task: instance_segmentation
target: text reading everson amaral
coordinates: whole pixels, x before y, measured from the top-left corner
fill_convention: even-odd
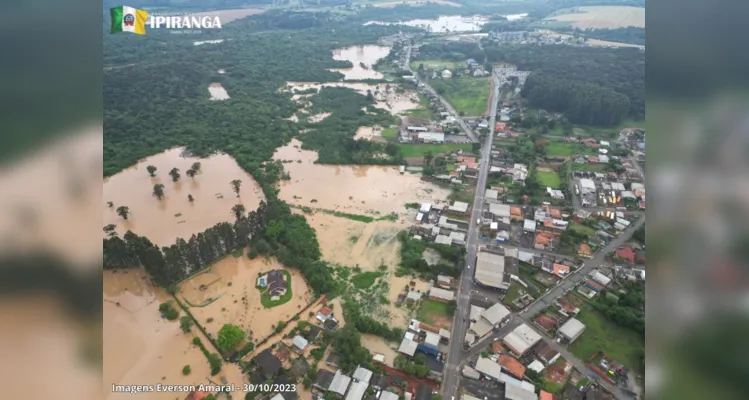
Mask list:
[[[212,393],[223,391],[226,392],[233,392],[237,389],[235,385],[206,385],[202,384],[198,385],[167,385],[163,384],[151,385],[120,385],[112,384],[112,392],[128,393],[135,394],[135,393],[158,392],[188,393],[195,391],[202,391]]]

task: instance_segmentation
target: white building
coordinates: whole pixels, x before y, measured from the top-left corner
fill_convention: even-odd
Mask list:
[[[610,145],[611,144],[607,141],[602,141],[604,140],[600,141],[600,143],[599,143],[601,147],[609,147]]]
[[[398,400],[399,398],[400,397],[396,394],[389,391],[382,391],[380,396],[379,399],[380,400]]]
[[[583,179],[579,179],[579,182],[580,192],[584,194],[587,193],[595,193],[596,191],[596,186],[594,181],[590,179],[586,178],[581,178]]]
[[[510,213],[510,205],[504,204],[492,203],[489,207],[489,212],[497,217],[501,219],[505,218],[509,219],[511,214]]]
[[[419,132],[417,138],[425,143],[445,143],[445,134],[437,132]]]
[[[432,204],[428,203],[423,203],[422,205],[421,203],[420,210],[418,210],[422,213],[429,213],[432,207]]]
[[[353,377],[354,380],[362,382],[369,383],[373,375],[373,372],[365,368],[358,366],[354,372]]]
[[[308,345],[308,340],[301,336],[297,335],[298,336],[295,336],[292,342],[293,345],[295,349],[299,352],[301,352],[305,350],[305,349]]]
[[[339,369],[335,374],[335,375],[328,389],[328,390],[341,395],[344,396],[351,380],[351,378],[347,376],[342,374]]]
[[[535,232],[536,230],[536,221],[534,220],[525,219],[524,222],[524,228],[523,228],[525,232]]]
[[[531,328],[527,324],[523,323],[503,338],[504,342],[510,350],[518,356],[522,356],[532,347],[542,339],[541,335],[536,332]]]
[[[499,288],[503,288],[505,263],[505,257],[503,256],[485,252],[478,252],[475,270],[475,279],[479,284],[490,287]]]
[[[449,210],[455,212],[461,213],[465,213],[468,211],[469,205],[468,203],[457,201],[456,200],[453,204],[448,207]]]
[[[528,169],[526,165],[520,164],[514,164],[512,171],[512,173],[514,181],[525,181],[527,177],[528,173]]]
[[[415,354],[417,347],[417,343],[411,339],[404,337],[404,338],[399,347],[398,352],[399,352],[411,357]]]
[[[501,371],[501,366],[497,363],[488,358],[480,357],[479,358],[476,363],[475,370],[484,375],[488,378],[496,380],[499,380]]]
[[[440,301],[447,302],[451,301],[455,299],[455,293],[452,291],[443,289],[436,287],[432,287],[429,291],[429,297],[436,300]]]
[[[367,390],[368,384],[365,382],[358,381],[351,384],[351,385],[345,398],[345,400],[361,400]]]
[[[446,69],[441,72],[441,75],[443,79],[448,79],[452,77],[452,72],[447,69]]]
[[[489,189],[488,188],[485,192],[485,199],[488,200],[494,201],[498,201],[499,193],[497,190]]]
[[[585,330],[585,325],[576,318],[571,318],[563,324],[558,330],[559,334],[570,343],[577,339]]]

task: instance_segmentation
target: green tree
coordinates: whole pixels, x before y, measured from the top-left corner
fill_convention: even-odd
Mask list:
[[[110,201],[108,202],[107,203],[107,204],[109,208],[113,208],[114,207],[114,203]]]
[[[217,354],[215,353],[211,353],[207,356],[211,370],[211,375],[215,375],[219,373],[221,369],[222,365],[221,357]]]
[[[176,320],[179,316],[179,312],[178,310],[174,308],[170,308],[167,312],[166,315],[167,319],[171,321],[172,321]]]
[[[125,206],[121,206],[116,209],[117,214],[124,219],[127,220],[129,215],[131,214],[129,210],[129,207]]]
[[[425,165],[429,166],[431,163],[434,157],[431,151],[427,151],[424,155],[424,159]]]
[[[193,202],[194,201],[194,197],[190,194],[188,194],[188,200],[189,202]]]
[[[232,207],[231,212],[234,216],[238,222],[242,217],[243,217],[246,210],[243,204],[236,204],[236,205]]]
[[[180,326],[181,330],[185,333],[189,332],[192,326],[193,322],[191,317],[189,316],[182,316],[180,319]]]
[[[186,171],[186,175],[189,177],[194,180],[194,178],[197,173],[194,169],[189,169]]]
[[[240,195],[240,190],[242,183],[242,181],[238,179],[237,179],[230,181],[230,185],[231,185],[233,190],[237,195],[238,198]]]
[[[191,372],[191,367],[189,365],[185,365],[182,370],[182,374],[185,375],[189,375]]]
[[[172,168],[169,172],[169,174],[172,178],[173,182],[177,182],[180,178],[181,177],[179,169],[175,167],[176,168]]]
[[[104,232],[107,233],[108,237],[112,237],[117,235],[116,231],[116,225],[114,224],[109,224],[103,227]]]
[[[191,169],[197,172],[199,172],[200,171],[202,166],[200,162],[194,162],[191,167]]]
[[[218,332],[217,340],[217,344],[219,348],[223,351],[227,353],[234,351],[239,344],[244,340],[245,334],[243,330],[239,327],[235,325],[229,324],[225,324]]]
[[[154,185],[152,195],[156,197],[159,200],[163,199],[164,195],[165,197],[164,190],[164,185],[159,183]]]
[[[147,171],[151,177],[154,177],[157,170],[157,167],[156,167],[152,165],[149,165],[146,167]]]

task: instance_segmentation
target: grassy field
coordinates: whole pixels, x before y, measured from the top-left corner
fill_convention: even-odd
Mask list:
[[[620,131],[625,128],[644,128],[644,121],[638,121],[630,119],[626,119],[617,125],[607,127],[599,126],[577,125],[573,125],[572,136],[591,137],[602,139],[617,139]],[[561,124],[556,124],[554,128],[549,130],[547,134],[563,137],[563,130]],[[532,112],[536,110],[530,110],[526,112]]]
[[[417,314],[417,319],[430,325],[438,325],[440,320],[451,319],[453,314],[449,312],[448,305],[449,304],[431,300],[423,300]]]
[[[639,372],[642,366],[639,357],[644,348],[644,338],[634,331],[623,328],[610,321],[588,304],[584,304],[581,308],[581,312],[577,317],[586,327],[584,333],[568,348],[571,352],[582,360],[587,362],[596,352],[601,351],[627,367]]]
[[[589,236],[591,236],[595,234],[596,230],[587,226],[580,224],[574,223],[570,223],[569,228],[570,229],[575,232]]]
[[[451,69],[458,68],[466,66],[465,62],[461,62],[440,60],[417,60],[415,61],[411,61],[409,65],[413,71],[417,71],[419,67],[422,63],[425,69],[435,69],[439,71],[446,69]]]
[[[506,305],[510,305],[519,295],[519,292],[522,286],[520,284],[516,283],[512,283],[508,289],[505,294],[504,301],[503,301]]]
[[[384,128],[382,131],[382,136],[386,138],[397,138],[398,136],[399,130],[396,126],[396,128]]]
[[[265,289],[259,289],[262,291],[261,296],[261,304],[266,308],[271,308],[280,305],[284,304],[291,300],[293,296],[291,282],[292,277],[288,271],[282,270],[283,275],[284,274],[287,285],[286,293],[277,300],[272,300],[269,292]]]
[[[570,156],[574,154],[574,149],[572,144],[563,142],[550,141],[546,147],[546,152],[548,156],[560,156],[565,157]]]
[[[544,187],[559,188],[560,184],[560,178],[558,174],[554,172],[538,171],[536,173],[536,179],[540,185]]]
[[[587,172],[602,172],[606,165],[604,164],[583,164],[571,163],[571,171],[576,172],[574,171]]]
[[[483,116],[486,112],[487,104],[490,93],[490,78],[486,77],[479,78],[469,77],[454,78],[456,79],[445,80],[437,79],[430,82],[433,88],[445,98],[453,107],[459,113],[463,113],[470,116]]]
[[[426,119],[430,120],[434,119],[434,115],[429,108],[429,102],[426,96],[420,93],[419,98],[422,108],[408,110],[407,112],[409,116],[416,118]]]
[[[370,272],[363,272],[359,274],[355,275],[351,278],[351,282],[356,288],[361,289],[365,289],[370,287],[374,284],[377,279],[383,275],[381,272],[374,272],[368,271]]]
[[[422,157],[426,152],[431,151],[434,156],[441,153],[459,150],[471,150],[472,146],[471,144],[399,144],[398,146],[400,149],[403,157]]]
[[[561,10],[546,18],[544,21],[550,21],[549,25],[566,25],[584,29],[591,28],[612,29],[628,27],[634,27],[645,28],[645,8],[640,7],[618,6],[592,6],[590,7],[576,7],[572,9]]]

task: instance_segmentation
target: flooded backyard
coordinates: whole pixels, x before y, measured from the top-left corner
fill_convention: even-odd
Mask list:
[[[230,97],[225,89],[220,83],[213,83],[207,88],[211,96],[209,100],[228,100]]]
[[[264,196],[252,176],[240,168],[233,158],[225,154],[218,154],[208,158],[182,157],[183,148],[174,148],[144,159],[134,166],[104,180],[103,197],[103,225],[114,224],[121,238],[127,230],[147,237],[154,243],[160,246],[172,245],[178,237],[188,239],[191,235],[204,231],[219,222],[233,220],[230,210],[235,204],[242,203],[248,211],[256,209]],[[154,184],[163,184],[165,196],[161,201],[152,195]],[[241,197],[237,198],[230,185],[233,179],[242,180]],[[200,172],[192,179],[185,173],[196,161],[201,163]],[[131,214],[126,221],[117,214],[116,209],[121,206],[128,206]],[[172,168],[179,168],[182,178],[174,183],[168,173]],[[151,177],[145,168],[151,164],[157,168],[156,177]],[[193,195],[194,202],[188,201],[188,195]],[[107,202],[112,202],[113,206],[109,207]]]
[[[292,179],[280,183],[280,198],[291,204],[320,208],[354,214],[373,214],[386,215],[393,212],[406,215],[405,204],[413,202],[428,202],[434,204],[445,203],[450,190],[420,180],[419,176],[408,174],[401,175],[397,166],[344,166],[313,164],[317,157],[316,151],[301,150],[301,142],[295,139],[288,144],[276,150],[273,157],[276,160],[293,160],[284,166]]]
[[[363,79],[381,79],[385,76],[374,70],[373,67],[377,61],[387,56],[390,51],[389,47],[373,45],[364,45],[360,46],[354,46],[333,50],[333,60],[345,60],[349,61],[353,64],[353,68],[331,69],[331,71],[336,71],[344,74],[344,79],[348,80]]]

